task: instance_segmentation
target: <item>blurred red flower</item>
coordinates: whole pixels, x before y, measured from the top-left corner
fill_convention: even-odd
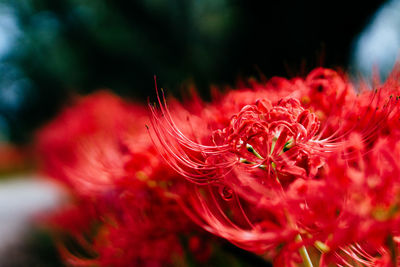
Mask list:
[[[56,235],[61,254],[67,263],[74,266],[163,266],[167,264],[183,264],[186,252],[181,239],[196,237],[202,240],[201,236],[205,234],[187,217],[177,203],[173,181],[179,177],[160,160],[147,132],[145,125],[148,121],[146,106],[122,101],[119,97],[107,92],[103,91],[84,97],[78,98],[73,106],[66,108],[57,118],[42,129],[38,134],[37,150],[41,158],[43,172],[67,187],[71,194],[70,203],[47,220]],[[203,242],[197,248],[208,246]]]

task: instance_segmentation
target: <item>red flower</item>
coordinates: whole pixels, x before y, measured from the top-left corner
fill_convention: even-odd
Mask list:
[[[172,183],[177,177],[159,158],[144,126],[148,120],[145,107],[136,104],[126,103],[116,96],[106,92],[100,92],[80,99],[75,105],[66,109],[52,122],[39,132],[38,145],[44,173],[63,183],[71,193],[71,208],[65,208],[51,218],[51,226],[55,233],[59,249],[64,259],[69,265],[80,266],[162,266],[178,262],[184,262],[184,249],[181,239],[186,236],[200,237],[205,234],[199,230],[182,211],[176,200],[180,198],[173,192],[181,190]]]
[[[139,105],[128,105],[116,96],[106,92],[99,92],[88,97],[77,99],[77,105],[65,109],[58,118],[41,130],[38,135],[38,152],[41,157],[42,167],[45,173],[66,183],[74,189],[77,193],[89,195],[110,189],[119,180],[124,178],[127,174],[124,168],[131,158],[130,153],[143,150],[150,145],[145,129],[145,124],[147,120],[147,113],[144,107]],[[131,140],[135,138],[135,146],[130,148]]]
[[[290,81],[276,78],[265,85],[255,84],[256,90],[233,92],[208,105],[194,115],[202,123],[190,128],[190,121],[179,118],[179,110],[169,111],[164,100],[159,99],[160,110],[152,106],[153,139],[166,161],[182,176],[192,183],[187,185],[189,192],[182,199],[182,204],[190,216],[207,230],[251,251],[268,254],[278,266],[290,266],[302,260],[308,262],[305,247],[314,247],[329,255],[337,254],[343,265],[346,258],[339,255],[349,255],[355,244],[366,243],[374,247],[379,259],[385,258],[387,254],[380,250],[388,236],[395,234],[397,221],[389,211],[397,208],[398,198],[387,196],[385,201],[375,201],[386,192],[392,192],[390,196],[397,196],[398,162],[390,154],[387,148],[395,144],[394,138],[390,144],[382,145],[387,135],[391,137],[398,131],[395,123],[399,117],[397,98],[399,84],[390,79],[380,90],[370,91],[362,90],[357,97],[352,86],[344,77],[331,70],[317,68],[304,80],[297,78]],[[383,223],[373,215],[382,204],[385,209]],[[328,256],[323,256],[320,264],[329,263]],[[368,181],[376,184],[373,190],[368,189]],[[384,238],[377,238],[381,234]]]

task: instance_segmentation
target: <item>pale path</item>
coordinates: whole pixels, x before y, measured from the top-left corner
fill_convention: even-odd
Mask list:
[[[24,242],[25,239],[32,227],[32,220],[35,215],[49,211],[55,208],[61,203],[62,195],[61,190],[55,185],[29,174],[25,176],[15,177],[0,180],[0,266],[7,261],[7,255],[10,249]]]

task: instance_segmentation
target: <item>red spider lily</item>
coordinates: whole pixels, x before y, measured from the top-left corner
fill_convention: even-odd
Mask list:
[[[78,266],[127,266],[131,265],[160,266],[167,264],[186,264],[176,259],[185,253],[185,239],[192,251],[208,257],[209,245],[204,244],[204,235],[190,222],[190,218],[211,233],[220,236],[245,249],[260,254],[274,261],[275,266],[296,266],[302,262],[307,266],[318,263],[322,266],[336,265],[349,266],[389,266],[398,264],[400,212],[400,148],[398,122],[400,113],[398,109],[399,79],[394,75],[376,90],[359,90],[358,96],[345,76],[331,70],[319,68],[310,73],[305,79],[297,78],[290,80],[275,78],[263,85],[250,80],[250,87],[219,95],[208,105],[197,98],[182,105],[173,100],[170,110],[164,98],[159,96],[159,108],[151,105],[153,145],[144,127],[148,122],[144,106],[126,103],[117,97],[104,92],[80,99],[75,106],[64,111],[61,116],[39,133],[38,149],[41,154],[44,172],[65,184],[73,196],[72,208],[61,212],[55,219],[59,248],[68,264]],[[175,171],[167,167],[157,153],[157,149]]]
[[[397,207],[397,197],[390,198],[385,202],[375,201],[386,191],[397,196],[398,160],[389,155],[385,138],[397,132],[399,83],[391,79],[379,89],[374,91],[362,90],[357,97],[349,82],[342,76],[331,70],[317,69],[304,80],[298,78],[291,80],[275,79],[263,86],[257,84],[255,90],[234,92],[204,107],[203,111],[195,114],[203,124],[196,124],[196,131],[191,131],[188,120],[179,119],[179,110],[169,111],[164,98],[159,97],[159,110],[151,105],[153,132],[153,140],[169,165],[190,182],[188,194],[184,196],[181,203],[189,215],[204,228],[250,251],[269,254],[277,266],[293,266],[302,260],[305,264],[312,265],[306,247],[326,253],[320,260],[321,266],[332,261],[330,255],[336,255],[337,264],[347,265],[346,256],[354,256],[351,260],[361,264],[386,260],[385,240],[396,233],[397,220],[389,211]],[[367,189],[367,177],[379,177],[380,188]],[[372,254],[360,248],[356,252],[355,247],[361,243],[377,248]],[[383,222],[373,215],[382,204],[384,208]],[[384,173],[384,166],[393,166]],[[392,263],[395,258],[389,257]]]
[[[337,209],[336,216],[331,216],[331,226],[320,224],[317,229],[325,234],[325,242],[332,252],[325,255],[321,260],[323,262],[331,260],[347,266],[346,262],[354,262],[364,266],[397,266],[398,262],[397,255],[398,247],[395,236],[398,234],[400,222],[399,200],[400,192],[400,167],[398,163],[399,153],[392,153],[391,144],[397,146],[397,135],[387,140],[387,138],[379,138],[374,144],[370,153],[364,154],[365,148],[359,148],[359,156],[348,161],[344,161],[336,158],[330,158],[325,168],[328,181],[326,183],[332,191],[341,196],[343,200],[332,205]],[[378,262],[386,262],[386,265],[378,265]],[[324,204],[328,204],[327,199]],[[319,222],[314,220],[314,224]]]
[[[338,99],[334,99],[330,109],[323,109],[329,115],[328,119],[322,114],[324,125],[319,131],[319,121],[316,114],[304,109],[296,98],[277,99],[272,96],[277,88],[267,85],[262,93],[260,90],[244,92],[237,96],[246,99],[256,96],[265,96],[274,101],[272,102],[266,98],[260,98],[254,106],[249,103],[229,119],[220,119],[227,114],[233,114],[232,110],[226,110],[226,106],[219,107],[219,103],[232,101],[230,95],[225,99],[204,109],[198,116],[202,117],[205,130],[201,133],[196,132],[197,142],[190,139],[184,134],[191,134],[190,129],[182,130],[186,123],[181,119],[179,128],[176,120],[172,118],[164,100],[159,99],[160,111],[151,106],[153,117],[153,128],[163,154],[172,167],[185,177],[198,184],[205,184],[217,180],[222,176],[231,171],[232,167],[240,163],[250,164],[254,167],[258,167],[271,169],[271,164],[263,164],[263,162],[271,162],[275,165],[280,164],[279,173],[300,171],[304,174],[305,170],[301,170],[290,159],[301,154],[307,154],[309,163],[317,159],[320,153],[332,152],[336,149],[345,145],[341,142],[351,131],[362,130],[363,142],[367,142],[376,135],[375,130],[382,126],[393,110],[398,99],[388,99],[379,112],[373,108],[382,105],[381,91],[373,92],[370,98],[367,92],[361,99],[373,99],[365,106],[351,98],[351,103],[344,106],[344,111],[338,107],[345,101],[343,96],[351,93],[342,93]],[[290,94],[310,99],[316,94],[311,88],[307,91],[302,86],[300,91],[295,91]],[[318,69],[324,76],[327,71],[323,69]],[[315,82],[308,81],[312,89]],[[356,107],[359,113],[353,112]],[[313,71],[311,77],[316,76]],[[352,87],[347,85],[348,91]],[[289,91],[286,87],[283,92]],[[320,163],[314,163],[317,167]]]
[[[129,153],[146,150],[150,143],[145,133],[144,126],[147,120],[147,112],[141,105],[128,105],[116,96],[106,92],[99,92],[93,95],[77,100],[78,104],[63,111],[58,118],[41,130],[38,135],[38,152],[41,156],[43,169],[45,173],[66,183],[78,193],[88,195],[106,190],[127,175],[124,169],[131,157]],[[136,140],[135,147],[130,147],[132,137]]]
[[[51,226],[55,235],[58,247],[64,261],[70,265],[75,266],[161,266],[172,264],[179,264],[185,261],[183,244],[181,239],[193,237],[202,240],[204,234],[195,227],[177,204],[174,195],[168,193],[158,184],[139,181],[126,188],[115,191],[102,198],[97,197],[97,200],[81,198],[72,208],[62,210],[55,216],[51,217]],[[207,245],[203,240],[197,249]],[[192,253],[197,253],[196,248]]]
[[[106,92],[101,92],[79,99],[75,105],[64,110],[61,115],[39,132],[37,148],[40,154],[44,173],[64,184],[71,193],[73,203],[50,218],[61,254],[68,265],[79,266],[164,266],[170,264],[184,264],[182,238],[196,238],[202,242],[193,248],[193,253],[201,252],[204,260],[207,256],[203,233],[188,218],[177,203],[179,187],[174,186],[173,181],[178,178],[158,157],[145,128],[148,118],[144,106],[124,102],[118,97]]]

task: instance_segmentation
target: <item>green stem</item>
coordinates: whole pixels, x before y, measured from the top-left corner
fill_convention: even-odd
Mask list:
[[[300,246],[299,252],[303,261],[304,266],[307,267],[313,267],[313,265],[306,248],[304,245],[301,248]],[[299,233],[296,237],[296,241],[299,242],[303,241],[302,240],[302,238],[300,234]]]

